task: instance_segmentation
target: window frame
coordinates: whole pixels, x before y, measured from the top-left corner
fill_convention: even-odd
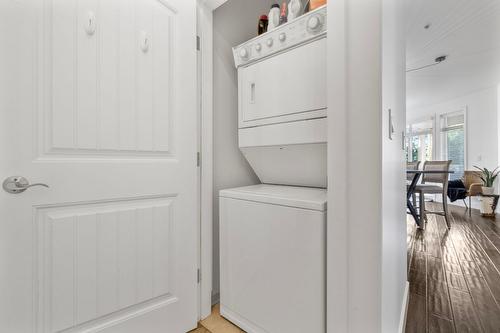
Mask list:
[[[412,125],[415,124],[431,120],[432,122],[432,134],[433,138],[432,157],[433,160],[439,160],[442,155],[441,118],[444,116],[463,113],[464,117],[464,170],[469,170],[468,149],[469,142],[468,119],[468,107],[466,106],[459,108],[455,108],[451,110],[440,112],[435,112],[426,116],[412,119],[412,121],[407,123],[409,129],[406,133],[406,138],[407,142],[406,147],[410,153],[412,151],[412,144],[411,139],[413,135],[412,129]],[[407,154],[407,161],[409,161],[410,154]]]
[[[420,117],[415,119],[406,125],[409,129],[409,131],[406,131],[406,138],[407,142],[405,146],[409,153],[411,152],[413,147],[412,140],[411,140],[414,135],[413,129],[412,125],[420,123],[430,121],[432,124],[432,128],[430,132],[432,136],[432,160],[435,160],[437,155],[436,154],[435,143],[436,145],[436,120],[435,115],[428,115],[430,116]],[[407,154],[407,162],[412,162],[408,159],[411,157],[411,154]],[[425,161],[420,161],[423,162]]]
[[[467,106],[462,108],[456,109],[453,111],[443,112],[437,113],[435,119],[435,123],[436,136],[437,140],[436,143],[437,147],[436,151],[437,155],[436,157],[440,158],[444,155],[443,148],[442,136],[444,132],[442,131],[441,120],[442,118],[447,116],[454,115],[463,114],[464,121],[463,125],[464,135],[464,171],[469,170],[468,155],[468,140],[469,142],[468,133],[468,119]]]

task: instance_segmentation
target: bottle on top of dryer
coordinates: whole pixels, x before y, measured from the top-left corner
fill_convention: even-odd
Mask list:
[[[267,31],[270,31],[274,29],[279,26],[280,22],[280,6],[277,4],[273,4],[269,13],[268,18],[268,26]]]
[[[281,10],[279,22],[280,25],[283,24],[287,23],[287,4],[286,0],[282,2]]]
[[[290,21],[296,18],[302,14],[303,5],[301,0],[291,0],[288,6],[288,21]]]

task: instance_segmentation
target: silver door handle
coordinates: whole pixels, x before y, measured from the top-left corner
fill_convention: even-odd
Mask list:
[[[6,178],[3,183],[3,188],[7,193],[14,194],[18,194],[22,193],[31,187],[40,186],[48,188],[50,187],[47,184],[39,183],[30,184],[28,180],[24,177],[20,176],[13,176]]]

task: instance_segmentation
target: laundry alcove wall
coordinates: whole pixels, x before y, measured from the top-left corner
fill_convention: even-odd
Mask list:
[[[219,285],[219,205],[218,194],[221,189],[257,184],[259,180],[238,148],[238,96],[237,73],[233,60],[232,47],[256,36],[257,32],[257,25],[260,15],[267,14],[271,5],[276,1],[268,0],[230,0],[213,12],[213,134],[213,249],[213,289],[212,293],[214,302],[218,301]]]

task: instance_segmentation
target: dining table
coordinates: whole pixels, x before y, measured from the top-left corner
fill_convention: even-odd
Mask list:
[[[415,193],[418,183],[423,174],[452,174],[455,172],[451,170],[407,170],[407,175],[413,175],[411,182],[407,187],[407,207],[410,213],[414,219],[416,224],[417,224],[418,228],[423,228],[423,223],[426,222],[421,220],[423,217],[419,215],[415,206],[413,205],[412,198]]]

